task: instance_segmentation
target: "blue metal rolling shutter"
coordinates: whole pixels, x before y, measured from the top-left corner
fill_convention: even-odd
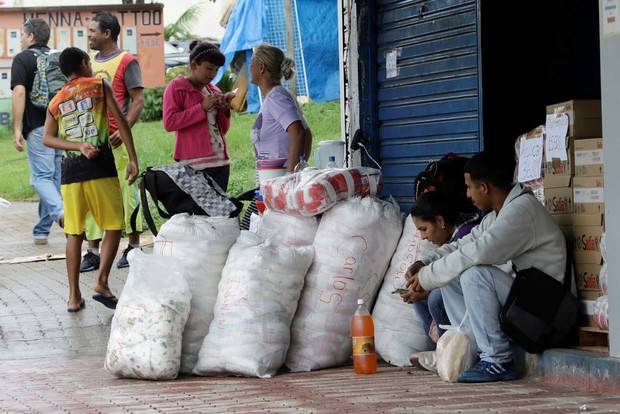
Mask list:
[[[405,212],[411,208],[413,201],[413,179],[430,160],[437,159],[449,152],[470,155],[482,150],[481,121],[479,31],[479,17],[478,0],[429,0],[425,1],[383,0],[376,3],[376,86],[377,106],[373,117],[379,126],[375,130],[379,140],[373,145],[381,161],[384,177],[384,194],[393,194]],[[386,80],[386,52],[400,48],[398,60],[399,76]]]

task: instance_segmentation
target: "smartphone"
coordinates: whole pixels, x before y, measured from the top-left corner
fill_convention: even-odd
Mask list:
[[[227,99],[231,99],[235,97],[238,90],[238,88],[236,88],[230,92],[227,93],[223,96]]]
[[[398,288],[391,292],[391,294],[401,294],[405,293],[409,291],[408,289],[400,288]]]

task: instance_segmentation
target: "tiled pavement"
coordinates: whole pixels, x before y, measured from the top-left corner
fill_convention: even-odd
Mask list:
[[[283,374],[268,380],[233,378],[204,378],[186,377],[168,382],[154,382],[114,379],[102,367],[112,312],[87,299],[87,308],[75,316],[65,311],[67,287],[64,260],[12,265],[0,265],[0,412],[81,413],[173,412],[184,413],[256,413],[261,412],[294,413],[401,413],[591,413],[620,412],[620,396],[605,394],[591,394],[583,391],[544,385],[528,380],[500,384],[480,385],[447,384],[430,374],[416,370],[381,367],[377,375],[356,378],[350,367],[303,374]],[[61,232],[55,231],[48,246],[33,246],[30,231],[36,212],[36,204],[19,202],[9,209],[0,209],[0,256],[9,257],[64,252],[64,238]],[[113,291],[119,292],[127,272],[114,270],[111,280]],[[81,284],[85,297],[96,274],[90,273],[83,276]]]

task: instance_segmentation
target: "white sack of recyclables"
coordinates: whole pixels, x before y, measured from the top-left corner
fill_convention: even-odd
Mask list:
[[[251,232],[243,231],[230,252],[220,283],[214,317],[201,349],[194,373],[200,375],[217,375],[228,374],[269,378],[276,374],[284,363],[290,341],[290,328],[304,283],[304,277],[313,260],[314,248],[310,245],[300,247],[277,245]]]
[[[429,350],[428,339],[422,321],[411,305],[402,301],[401,295],[392,293],[395,289],[404,288],[406,283],[405,275],[407,270],[411,265],[436,248],[434,244],[426,240],[422,240],[420,233],[416,229],[410,216],[405,219],[404,230],[388,270],[384,278],[382,286],[372,313],[375,330],[375,345],[377,353],[387,362],[400,367],[411,365],[409,358],[412,353]]]
[[[188,317],[191,299],[191,292],[183,273],[183,267],[179,267],[176,259],[145,254],[138,249],[133,249],[128,256],[130,267],[129,274],[116,308],[112,322],[105,362],[105,369],[117,377],[158,380],[173,379],[179,374],[183,330]]]
[[[402,221],[400,209],[395,202],[385,202],[374,198],[353,199],[339,203],[323,215],[314,241],[315,258],[306,278],[302,295],[292,327],[291,346],[287,357],[286,366],[293,371],[307,371],[343,365],[351,357],[351,319],[357,307],[357,299],[362,298],[370,309],[402,231]]]
[[[298,246],[311,245],[315,237],[318,227],[318,221],[316,217],[311,217],[295,216],[282,213],[267,209],[263,215],[261,221],[258,231],[259,235],[266,239],[270,239],[276,244],[292,246]]]
[[[183,346],[180,372],[185,373],[191,373],[198,359],[198,353],[213,317],[213,311],[217,297],[217,289],[230,248],[238,237],[240,232],[238,219],[225,217],[210,217],[202,215],[191,215],[185,213],[175,215],[163,225],[154,241],[154,255],[175,257],[178,266],[184,267],[186,278],[192,293],[192,299],[189,317],[183,335]]]

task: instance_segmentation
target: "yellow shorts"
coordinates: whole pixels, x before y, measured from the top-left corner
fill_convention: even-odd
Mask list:
[[[121,146],[113,149],[113,153],[115,160],[122,198],[124,219],[125,224],[123,228],[126,234],[134,233],[131,227],[131,216],[136,207],[140,205],[140,199],[137,182],[130,186],[125,178],[126,174],[126,168],[129,162],[129,158],[125,146]],[[85,233],[88,240],[101,240],[104,233],[90,214],[87,217]],[[137,215],[136,224],[136,232],[143,232],[141,208]]]
[[[123,209],[119,182],[117,177],[88,180],[81,182],[61,185],[61,192],[63,200],[64,214],[64,230],[66,234],[79,235],[85,232],[86,226],[86,216],[90,212],[96,223],[104,230],[123,230]]]

